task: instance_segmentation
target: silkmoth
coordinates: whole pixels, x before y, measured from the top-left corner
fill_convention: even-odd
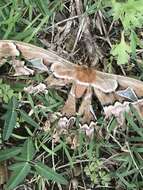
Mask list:
[[[10,58],[14,62],[22,58],[23,59],[30,61],[37,59],[41,60],[43,65],[46,66],[45,71],[49,73],[49,77],[46,79],[45,84],[49,87],[54,87],[58,86],[63,87],[69,85],[71,86],[71,88],[64,106],[61,111],[63,116],[65,116],[68,118],[75,116],[77,114],[81,116],[81,122],[89,124],[96,120],[96,110],[93,110],[92,99],[94,94],[99,100],[103,108],[104,113],[106,117],[110,117],[112,115],[116,117],[118,121],[122,123],[124,119],[123,112],[128,112],[130,104],[137,109],[138,113],[143,117],[143,98],[142,100],[143,92],[143,82],[135,79],[123,76],[112,74],[105,73],[92,68],[87,67],[82,65],[77,65],[70,62],[57,55],[55,52],[49,51],[30,44],[17,41],[1,40],[0,43],[0,56],[1,62],[3,59]],[[79,107],[77,111],[76,104],[78,99],[82,99]]]

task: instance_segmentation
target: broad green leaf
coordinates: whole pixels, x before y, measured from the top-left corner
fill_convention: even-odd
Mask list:
[[[35,167],[35,169],[39,175],[40,175],[48,180],[51,180],[58,183],[63,184],[67,184],[67,180],[61,175],[57,173],[52,169],[43,164],[44,163],[39,162],[37,163],[36,163],[34,167]]]
[[[8,169],[11,170],[15,171],[21,169],[21,166],[22,168],[24,164],[25,166],[25,162],[21,161],[23,162],[18,162],[9,166]]]
[[[40,127],[29,115],[25,112],[21,110],[19,110],[20,113],[22,118],[23,118],[25,122],[26,122],[32,126],[36,128],[40,128]]]
[[[141,28],[143,24],[143,11],[142,0],[130,0],[119,2],[121,1],[112,0],[112,13],[114,20],[120,19],[120,20],[122,23],[125,31],[132,30],[133,28],[133,30],[137,27]]]
[[[121,162],[128,162],[126,163],[130,162],[131,158],[128,153],[127,155],[125,154],[121,155],[119,155],[114,157],[113,160],[115,160]]]
[[[123,10],[122,4],[118,2],[117,2],[114,0],[112,0],[112,11],[113,19],[115,20],[119,19],[121,14],[122,14]]]
[[[110,133],[114,130],[117,125],[117,122],[115,118],[112,118],[109,123],[108,125],[109,133]]]
[[[16,156],[15,155],[14,160],[21,162],[24,162],[25,161],[22,156],[21,158],[19,154],[18,156]]]
[[[48,153],[48,157],[50,155],[55,155],[57,154],[53,152],[55,151],[50,150],[44,143],[40,142],[41,147]],[[55,149],[54,148],[54,150],[55,150]]]
[[[21,152],[21,148],[17,147],[13,148],[11,148],[3,150],[0,150],[0,161],[6,160],[10,158],[15,156]]]
[[[128,63],[129,58],[130,58],[129,54],[131,53],[131,49],[129,45],[125,42],[124,35],[123,31],[121,37],[121,41],[120,43],[113,46],[111,52],[112,55],[116,57],[117,61],[118,66],[119,65],[122,65]]]
[[[34,29],[34,27],[32,26],[26,30],[22,31],[16,35],[15,40],[21,40],[22,41],[26,38],[30,36]],[[41,17],[41,14],[40,15]]]
[[[5,116],[5,120],[3,132],[3,138],[4,140],[8,140],[11,135],[13,130],[16,125],[17,113],[16,111],[17,101],[15,96],[13,96],[10,100],[8,104],[8,109]]]
[[[25,162],[21,163],[21,167],[19,164],[19,167],[14,171],[13,172],[11,176],[6,185],[6,190],[12,190],[24,180],[27,175],[30,171],[31,167],[28,162]]]
[[[20,159],[22,158],[24,161],[31,161],[33,158],[35,154],[35,149],[32,139],[29,137],[25,142],[21,151],[22,152],[20,156],[19,155]]]
[[[142,142],[143,141],[143,137],[136,136],[132,136],[128,138],[128,141],[131,142]]]

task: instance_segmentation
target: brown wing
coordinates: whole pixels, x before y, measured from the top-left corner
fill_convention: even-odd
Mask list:
[[[46,64],[48,67],[49,63],[59,62],[60,63],[66,62],[64,63],[71,63],[57,55],[56,53],[51,51],[47,50],[44,49],[31,44],[18,41],[10,40],[0,40],[0,57],[17,56],[22,55],[24,58],[30,60],[28,59],[42,58],[45,65]]]
[[[120,108],[126,107],[124,101],[127,101],[127,106],[131,100],[132,105],[142,113],[143,106],[142,104],[142,100],[137,100],[143,97],[143,82],[138,80],[127,77],[117,75],[109,74],[95,70],[95,69],[72,64],[72,63],[62,58],[55,53],[48,50],[45,50],[36,46],[22,42],[6,40],[0,40],[0,59],[7,57],[14,57],[21,56],[28,60],[37,58],[41,58],[44,64],[50,68],[48,69],[52,72],[46,82],[50,86],[64,86],[70,83],[73,85],[70,93],[63,109],[63,113],[67,115],[76,115],[75,103],[77,98],[81,98],[84,94],[87,89],[85,96],[90,94],[90,98],[84,98],[79,111],[83,113],[83,106],[91,105],[92,91],[88,91],[89,87],[94,88],[94,92],[99,100],[105,109],[105,106],[110,104],[113,108]],[[115,102],[120,102],[121,105],[115,105]],[[87,114],[86,115],[87,120],[91,120],[90,115],[88,119]]]
[[[125,89],[129,87],[133,89],[136,94],[139,98],[143,97],[143,82],[132,78],[120,76],[117,75],[117,80],[120,87],[120,89]]]

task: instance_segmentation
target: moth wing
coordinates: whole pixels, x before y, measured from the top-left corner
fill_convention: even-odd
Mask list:
[[[123,90],[116,91],[115,93],[119,96],[129,100],[133,101],[133,102],[138,100],[138,98],[135,93],[133,89],[129,87],[127,89]]]
[[[2,41],[4,40],[0,41],[0,58],[13,56],[16,57],[14,56],[19,56],[20,54],[20,53],[17,49],[17,48],[14,43],[13,43],[10,41]]]
[[[57,62],[54,62],[51,66],[51,71],[52,71],[54,76],[58,78],[70,80],[73,80],[74,79],[73,75],[74,77],[74,72],[75,72],[74,68],[74,64],[68,64],[64,62],[60,63],[56,61]]]
[[[82,116],[82,123],[88,123],[88,124],[92,121],[96,120],[96,117],[94,111],[92,107],[92,92],[91,87],[88,87],[88,88],[84,97],[78,111],[78,114]]]
[[[62,114],[68,117],[71,117],[75,115],[76,113],[76,99],[74,95],[75,89],[75,85],[73,85],[69,94],[68,95],[68,99],[66,101],[64,106],[62,110]]]
[[[75,90],[75,94],[76,98],[78,98],[82,97],[87,87],[87,86],[80,84],[76,83]]]
[[[105,93],[109,93],[113,92],[117,89],[118,85],[118,83],[116,79],[114,78],[109,74],[98,71],[96,71],[95,80],[94,79],[92,86],[93,84],[94,88],[99,89],[101,91]]]
[[[143,82],[132,78],[121,76],[117,75],[117,80],[119,85],[119,89],[124,89],[131,88],[139,98],[143,97]]]
[[[96,88],[94,88],[94,91],[96,96],[99,100],[102,106],[108,105],[112,105],[116,100],[115,94],[113,93],[108,93],[108,94],[103,92],[100,90]]]
[[[24,58],[28,60],[33,59],[39,58],[43,59],[43,63],[47,65],[48,67],[50,63],[58,62],[60,64],[64,63],[71,64],[70,62],[66,60],[59,56],[54,52],[53,51],[44,49],[31,44],[22,42],[21,41],[9,40],[0,40],[0,57],[17,56],[19,56],[21,54]]]

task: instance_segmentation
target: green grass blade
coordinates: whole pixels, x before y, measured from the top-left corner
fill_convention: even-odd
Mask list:
[[[17,147],[13,147],[15,148],[4,149],[6,150],[0,150],[0,161],[6,160],[10,158],[15,156],[21,152],[21,148]]]
[[[61,175],[57,173],[52,169],[43,164],[44,163],[39,162],[37,163],[36,163],[34,167],[35,167],[35,169],[39,175],[40,175],[48,180],[51,180],[58,183],[63,184],[67,184],[67,180]]]
[[[20,113],[22,118],[23,118],[25,122],[26,122],[32,126],[36,128],[40,128],[40,127],[28,114],[22,110],[19,110]]]
[[[15,96],[13,96],[10,100],[8,104],[8,109],[5,116],[5,120],[3,134],[3,138],[4,140],[8,140],[11,135],[13,130],[16,125],[17,113],[16,111],[17,101]]]
[[[7,183],[6,188],[8,190],[13,190],[16,186],[22,182],[30,171],[31,167],[28,162],[22,162],[24,163],[20,165],[22,166],[17,167],[19,168],[15,170],[12,174],[10,178]]]
[[[27,161],[31,161],[33,158],[35,154],[35,149],[32,139],[29,137],[25,142],[23,146],[22,151],[21,150],[22,154],[18,157],[23,158],[23,160]]]

